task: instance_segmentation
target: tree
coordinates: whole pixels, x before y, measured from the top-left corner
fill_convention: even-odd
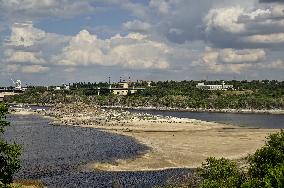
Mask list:
[[[11,125],[5,120],[8,109],[5,105],[1,104],[0,105],[0,187],[5,187],[13,181],[13,174],[19,170],[21,166],[20,165],[20,161],[19,157],[21,153],[21,149],[19,145],[15,144],[10,144],[5,141],[3,136],[4,130],[5,127]]]

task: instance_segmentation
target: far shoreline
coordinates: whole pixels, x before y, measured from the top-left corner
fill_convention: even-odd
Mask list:
[[[263,114],[280,115],[284,115],[284,110],[280,109],[270,110],[264,109],[260,110],[256,109],[203,109],[185,108],[181,108],[161,107],[137,107],[117,106],[100,106],[101,108],[114,109],[132,110],[155,111],[167,111],[184,112],[188,112],[205,113],[203,112],[212,113],[224,113],[243,114]]]
[[[92,106],[97,106],[101,108],[112,109],[132,110],[136,110],[151,111],[151,110],[156,111],[168,111],[183,112],[187,112],[206,113],[223,113],[242,114],[261,114],[280,115],[284,115],[284,109],[234,109],[214,109],[194,108],[183,108],[163,107],[150,107],[142,106],[138,107],[122,106],[102,105],[95,105],[95,104]],[[21,104],[31,106],[54,107],[53,106],[57,104],[36,104],[16,103],[8,103],[8,105],[14,105]]]

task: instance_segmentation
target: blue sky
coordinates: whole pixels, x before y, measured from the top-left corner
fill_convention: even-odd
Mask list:
[[[133,80],[198,80],[208,78],[212,80],[251,79],[272,79],[283,80],[284,60],[283,54],[284,40],[284,3],[280,0],[253,0],[249,1],[233,0],[229,1],[219,0],[204,0],[200,1],[190,0],[88,0],[84,1],[68,0],[47,0],[43,1],[31,0],[0,0],[0,85],[11,85],[10,78],[21,79],[23,83],[41,85],[59,84],[80,81],[92,82],[107,81],[110,75],[113,81],[117,81],[121,75],[126,77],[131,76]]]

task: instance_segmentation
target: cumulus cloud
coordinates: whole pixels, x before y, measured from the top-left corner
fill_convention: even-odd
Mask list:
[[[254,35],[244,38],[245,41],[248,41],[252,43],[258,43],[271,44],[284,43],[284,33],[273,33],[275,34],[259,35]]]
[[[123,28],[128,31],[132,32],[136,32],[143,33],[148,32],[151,28],[151,24],[147,23],[148,22],[143,22],[139,20],[132,20],[134,21],[130,21],[123,23]]]
[[[41,58],[40,59],[40,54],[38,54],[34,52],[20,51],[6,50],[5,52],[5,56],[7,57],[6,61],[10,63],[23,63],[40,64],[44,64],[45,62],[45,60]]]
[[[278,44],[283,43],[282,34],[283,29],[284,31],[284,6],[279,4],[274,4],[270,6],[266,6],[254,5],[253,7],[231,6],[211,9],[207,15],[204,20],[205,30],[207,36],[207,40],[216,48],[240,48],[238,49],[247,48],[271,48],[269,47],[277,48],[281,47],[280,45],[272,47],[273,44]]]
[[[34,28],[32,22],[27,22],[25,23],[16,23],[12,26],[11,31],[11,35],[9,39],[6,44],[6,45],[15,46],[20,46],[27,47],[32,46],[38,41],[43,39],[46,35],[46,33],[40,29]]]
[[[91,35],[87,30],[83,30],[72,38],[69,45],[63,50],[62,54],[56,57],[56,61],[60,64],[70,66],[91,65],[114,66],[121,66],[125,68],[138,69],[140,68],[145,69],[151,68],[152,69],[165,69],[169,67],[169,63],[167,59],[171,49],[167,45],[163,43],[150,40],[146,35],[135,33],[128,34],[127,36],[123,36],[117,35],[108,39],[103,40],[98,38],[96,35]]]
[[[32,73],[49,71],[54,66],[63,74],[67,75],[84,69],[105,70],[116,72],[137,71],[141,69],[149,74],[153,71],[161,74],[170,72],[174,74],[178,72],[189,75],[186,71],[198,74],[201,70],[207,73],[240,73],[244,70],[275,70],[283,65],[282,54],[281,52],[284,46],[284,7],[280,0],[254,0],[248,1],[232,0],[228,1],[220,0],[155,0],[145,1],[119,0],[88,0],[84,1],[68,0],[45,0],[41,2],[33,0],[0,0],[0,30],[7,30],[1,34],[0,40],[4,38],[0,53],[2,60],[1,68],[8,65],[10,72]],[[33,20],[44,28],[58,21],[64,25],[62,18],[70,18],[77,16],[75,21],[85,18],[81,24],[74,24],[74,29],[67,32],[64,28],[61,32],[69,33],[78,32],[76,26],[80,26],[98,34],[92,34],[84,30],[75,35],[67,36],[51,33],[35,27],[32,22],[23,22],[23,20]],[[103,25],[98,25],[95,30],[92,24],[84,25],[92,22],[93,18],[100,19],[101,14],[96,14],[94,6],[105,7],[103,15],[112,16],[110,11],[120,9],[115,13],[122,15],[117,20],[121,22],[119,26],[115,23],[106,21]],[[11,33],[8,38],[2,35],[6,35],[8,26],[11,27]],[[44,21],[50,21],[46,26]],[[169,75],[159,77],[163,79]],[[275,3],[265,4],[265,2],[271,2]],[[14,21],[19,23],[11,25]]]
[[[226,49],[222,49],[219,53],[219,58],[222,62],[227,63],[240,63],[257,62],[265,59],[266,55],[266,52],[262,49],[248,49],[242,50]]]
[[[7,71],[10,72],[14,72],[31,73],[42,73],[47,72],[50,68],[39,65],[22,65],[12,64],[7,66]]]
[[[284,61],[280,59],[276,59],[278,60],[274,60],[274,61],[263,64],[260,65],[260,68],[269,69],[275,69],[279,70],[284,69]]]
[[[172,3],[175,3],[172,1],[156,0],[151,0],[149,4],[149,6],[158,10],[160,12],[158,13],[165,14],[169,13],[171,6]]]
[[[223,72],[239,73],[244,69],[252,66],[257,63],[257,64],[261,61],[265,60],[266,56],[266,52],[262,49],[246,49],[242,50],[230,49],[212,49],[208,48],[200,58],[200,59],[194,62],[193,65],[199,67],[200,67],[205,71],[212,71],[216,73]]]
[[[223,8],[213,9],[212,9],[205,18],[206,26],[206,31],[209,32],[216,29],[220,29],[227,32],[236,33],[244,32],[245,30],[245,25],[241,23],[238,22],[239,17],[243,14],[244,10],[244,9],[239,6],[235,7]]]
[[[50,69],[48,67],[44,67],[40,65],[31,65],[29,66],[23,66],[22,68],[22,72],[25,73],[41,73],[46,72]]]
[[[233,33],[248,33],[252,31],[249,31],[254,29],[250,26],[258,27],[256,26],[268,26],[276,22],[280,23],[282,25],[283,23],[280,18],[284,18],[284,6],[277,5],[279,6],[274,6],[267,8],[260,8],[251,10],[249,9],[238,6],[230,7],[225,7],[221,8],[211,9],[205,18],[204,21],[206,25],[206,31],[209,32],[216,30],[228,32]],[[272,20],[276,18],[278,20]]]
[[[92,11],[95,9],[88,0],[84,1],[68,0],[46,0],[42,1],[34,0],[0,0],[0,14],[10,19],[19,19],[17,20],[26,19],[34,19],[50,17],[54,17],[69,18],[73,16]]]
[[[4,63],[8,66],[7,71],[17,71],[27,73],[45,72],[49,70],[48,66],[50,66],[50,58],[60,49],[67,43],[69,37],[59,35],[46,32],[40,29],[35,28],[32,22],[26,22],[22,23],[16,23],[12,25],[10,35],[2,47],[2,58]],[[44,63],[45,67],[42,66]]]
[[[262,49],[246,49],[242,50],[228,49],[221,49],[217,50],[211,50],[207,51],[203,57],[204,60],[208,62],[208,61],[212,61],[217,63],[240,64],[257,62],[265,59],[266,55],[266,52]],[[210,57],[209,59],[207,58]]]
[[[260,3],[284,3],[283,0],[259,0]]]

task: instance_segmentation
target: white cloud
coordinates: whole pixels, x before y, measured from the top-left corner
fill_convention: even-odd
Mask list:
[[[13,63],[28,63],[37,64],[41,64],[45,63],[45,60],[39,57],[37,57],[41,55],[33,52],[20,51],[6,50],[5,53],[6,57],[6,62]]]
[[[242,50],[230,49],[220,49],[218,50],[210,50],[204,53],[204,61],[209,62],[209,61],[219,63],[238,64],[248,63],[261,61],[265,59],[266,55],[266,52],[262,49],[246,49]]]
[[[147,32],[151,29],[151,25],[149,23],[140,21],[141,20],[132,20],[134,21],[130,21],[123,23],[123,27],[124,29],[129,31],[132,32],[138,32],[142,33]]]
[[[17,46],[21,46],[26,47],[33,46],[35,42],[43,39],[46,35],[46,33],[40,29],[34,28],[32,22],[27,22],[25,23],[16,23],[12,26],[11,31],[11,35],[9,39],[6,44],[8,45]]]
[[[204,21],[206,22],[206,31],[209,32],[216,29],[220,29],[227,32],[235,33],[239,33],[245,31],[245,26],[243,23],[239,23],[238,20],[240,16],[244,14],[244,8],[243,8],[239,6],[235,6],[237,7],[219,8],[210,10]]]
[[[94,7],[91,5],[89,0],[84,1],[68,0],[40,0],[42,1],[36,0],[0,0],[0,10],[2,15],[11,19],[19,19],[17,20],[25,19],[36,19],[44,17],[56,17],[69,18],[73,16],[92,11],[94,10]]]
[[[275,69],[279,70],[284,69],[284,61],[280,59],[276,59],[278,60],[275,60],[271,62],[269,62],[259,65],[259,68],[264,69]]]
[[[219,53],[219,58],[222,62],[227,63],[240,63],[257,62],[265,59],[266,55],[266,52],[262,49],[248,49],[242,50],[226,49],[222,49]]]
[[[196,61],[192,64],[196,67],[200,67],[202,70],[207,71],[212,71],[216,73],[224,72],[237,73],[241,73],[242,70],[253,66],[266,58],[266,52],[262,49],[246,49],[242,50],[230,49],[212,49],[208,48],[200,58],[200,59]]]
[[[61,48],[69,39],[69,37],[64,36],[51,33],[46,33],[45,31],[38,29],[34,27],[32,22],[26,22],[22,23],[17,23],[12,25],[10,37],[7,39],[3,46],[3,53],[5,61],[11,63],[20,63],[41,64],[46,63],[49,56],[57,50]]]
[[[12,64],[7,66],[7,71],[10,72],[14,72],[31,73],[42,73],[46,72],[50,69],[49,67],[45,67],[40,65],[22,65]]]
[[[145,69],[151,68],[152,69],[164,69],[169,67],[169,63],[166,57],[170,54],[170,49],[167,45],[163,43],[150,40],[146,35],[136,33],[132,33],[126,36],[117,35],[109,39],[104,40],[98,39],[96,35],[91,35],[87,30],[83,30],[71,39],[70,44],[65,48],[60,56],[56,57],[56,59],[60,64],[69,66],[92,65],[115,66],[121,66],[125,68],[138,69],[140,68]]]
[[[41,73],[46,72],[50,69],[48,67],[44,67],[40,65],[31,65],[29,66],[23,66],[22,68],[22,72],[25,73]]]
[[[274,34],[258,35],[254,35],[243,38],[245,39],[242,40],[247,41],[253,43],[263,43],[267,44],[272,43],[276,44],[279,43],[284,43],[284,33],[274,33]]]
[[[165,14],[169,13],[170,9],[170,5],[171,1],[157,0],[151,0],[149,4],[149,6],[158,10],[159,12],[160,13]]]
[[[259,7],[249,8],[238,6],[217,8],[211,9],[207,15],[204,20],[206,27],[206,32],[210,41],[215,45],[219,47],[232,47],[236,46],[244,48],[250,45],[255,47],[257,42],[260,49],[261,48],[265,48],[264,44],[277,43],[283,43],[284,39],[282,31],[284,30],[284,5],[274,4],[271,6]]]

